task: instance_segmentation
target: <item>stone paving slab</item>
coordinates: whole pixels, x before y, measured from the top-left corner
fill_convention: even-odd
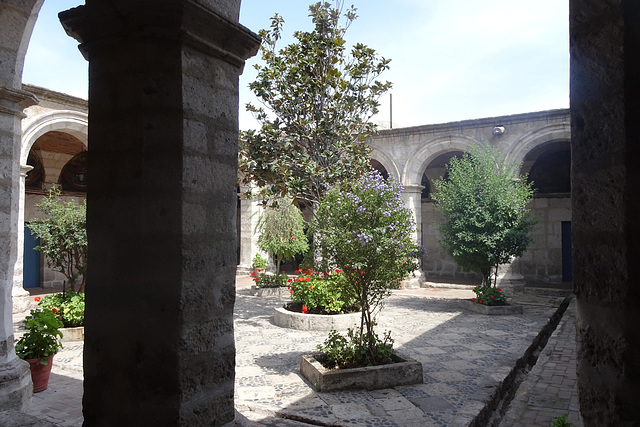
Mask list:
[[[556,309],[553,300],[530,298],[521,315],[485,316],[458,308],[457,299],[473,297],[470,288],[442,289],[438,288],[398,290],[387,300],[385,309],[378,317],[378,334],[390,328],[397,349],[423,363],[424,383],[384,390],[319,393],[299,374],[299,357],[312,351],[327,337],[327,331],[303,331],[281,328],[274,324],[272,317],[273,308],[282,305],[284,299],[276,297],[256,297],[251,295],[251,281],[248,277],[239,279],[234,321],[237,350],[235,400],[237,410],[255,426],[299,426],[308,424],[346,426],[467,426],[478,414]],[[82,366],[82,344],[67,345],[56,357],[49,389],[34,396],[29,414],[58,425],[81,426]]]

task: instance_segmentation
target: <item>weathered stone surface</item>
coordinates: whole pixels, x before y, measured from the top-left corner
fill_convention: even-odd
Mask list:
[[[361,313],[355,313],[331,315],[311,314],[306,314],[293,312],[280,307],[274,309],[274,314],[273,319],[275,324],[281,327],[302,330],[329,330],[333,329],[340,330],[345,330],[349,328],[354,328],[360,324]]]
[[[415,360],[405,356],[396,355],[397,362],[390,364],[360,368],[328,370],[316,360],[316,355],[307,355],[301,356],[300,365],[300,372],[317,390],[323,392],[354,389],[375,390],[396,387],[394,386],[422,383],[423,379],[422,364]]]
[[[477,303],[473,301],[465,300],[459,300],[459,306],[467,310],[482,314],[489,315],[502,315],[523,314],[523,305],[489,306]]]

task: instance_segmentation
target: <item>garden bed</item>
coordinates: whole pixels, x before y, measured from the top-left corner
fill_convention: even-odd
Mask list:
[[[266,287],[262,288],[255,286],[250,287],[252,291],[252,295],[259,297],[272,297],[274,296],[279,297],[283,297],[290,298],[290,290],[286,287]]]
[[[324,314],[312,314],[289,311],[283,307],[274,308],[274,323],[278,326],[292,329],[303,330],[316,330],[320,331],[324,330],[328,331],[332,329],[341,330],[358,327],[360,324],[361,314],[360,312],[344,314],[322,315]]]
[[[459,300],[459,306],[465,309],[478,313],[488,315],[502,315],[523,314],[523,305],[501,305],[489,306],[472,301],[468,300]]]
[[[423,372],[421,363],[411,358],[394,353],[393,357],[394,363],[360,368],[344,369],[326,369],[317,359],[321,354],[307,355],[301,356],[300,369],[302,376],[312,383],[317,391],[333,391],[355,389],[374,390],[419,383],[423,383]]]

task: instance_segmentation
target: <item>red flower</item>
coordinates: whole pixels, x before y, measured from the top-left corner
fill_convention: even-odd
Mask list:
[[[253,272],[251,274],[252,276],[256,276],[254,275],[257,273]]]
[[[256,282],[260,279],[255,278],[251,279],[255,282]]]
[[[293,294],[295,292],[292,290],[290,290],[290,294]]]
[[[473,298],[470,300],[475,301],[476,301],[476,298]]]
[[[304,281],[307,282],[310,280],[309,277],[306,277]]]
[[[283,273],[285,273],[284,269],[282,272]]]
[[[497,291],[500,292],[502,291],[501,288],[497,288]]]
[[[305,314],[307,313],[308,309],[306,306],[303,306],[302,309],[302,313]]]
[[[41,297],[36,297],[33,299],[37,302],[39,302],[41,299]]]
[[[58,310],[54,307],[53,306],[52,311],[57,314],[58,312]]]
[[[289,289],[291,289],[291,286],[286,287]]]
[[[299,270],[295,270],[295,272],[296,274],[301,272],[303,270],[301,269],[297,269]]]
[[[286,281],[288,282],[292,282],[293,280],[294,279],[290,278]]]
[[[493,297],[493,295],[490,295],[491,300]]]
[[[335,273],[339,273],[342,271],[338,269],[337,270],[336,268]]]
[[[258,272],[261,272],[263,270],[259,269],[258,268]]]
[[[479,303],[482,304],[482,300],[479,300]]]
[[[311,286],[309,286],[308,289],[310,290],[314,287]]]
[[[291,238],[292,240],[296,238],[294,237],[293,235]]]

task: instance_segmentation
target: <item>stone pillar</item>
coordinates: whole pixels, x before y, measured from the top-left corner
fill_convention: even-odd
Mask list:
[[[17,253],[17,227],[19,184],[19,160],[21,136],[21,119],[25,117],[23,109],[38,102],[32,94],[16,89],[0,87],[0,241],[2,245],[0,251],[0,408],[22,409],[30,400],[32,389],[28,363],[21,360],[15,355],[12,315],[12,300],[13,276]]]
[[[252,266],[253,258],[259,251],[257,244],[258,235],[254,232],[261,213],[262,209],[259,203],[256,199],[247,198],[244,193],[248,188],[241,188],[242,194],[240,195],[241,201],[240,216],[241,214],[240,263],[238,272],[247,273],[252,270]]]
[[[630,0],[570,0],[570,9],[571,99],[573,280],[577,305],[577,366],[580,406],[585,426],[615,426],[640,425],[640,412],[637,407],[640,390],[640,289],[638,282],[640,275],[640,119],[640,3]]]
[[[235,344],[233,330],[233,309],[235,297],[238,124],[238,80],[246,58],[256,54],[260,38],[238,24],[239,1],[153,0],[87,0],[87,5],[59,14],[67,32],[81,42],[80,48],[89,62],[89,169],[92,173],[87,193],[89,254],[86,293],[83,412],[85,425],[221,425],[234,420]]]
[[[405,185],[404,190],[401,196],[407,207],[412,211],[414,219],[416,222],[416,230],[413,237],[414,242],[415,242],[422,246],[421,235],[422,226],[421,205],[421,197],[422,191],[425,187],[421,185]],[[414,276],[411,276],[401,282],[404,288],[419,288],[425,280],[425,275],[422,269],[414,271]]]
[[[17,230],[17,255],[14,269],[12,295],[13,301],[13,314],[22,313],[28,310],[30,294],[23,288],[24,264],[24,225],[25,203],[25,181],[27,174],[34,167],[27,165],[20,165],[20,173],[18,195],[18,207]]]

